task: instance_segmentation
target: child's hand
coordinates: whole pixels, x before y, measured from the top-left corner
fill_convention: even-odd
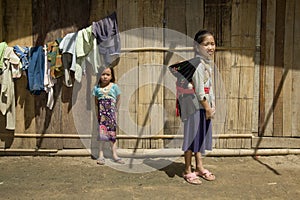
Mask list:
[[[210,109],[206,110],[206,119],[212,119],[214,116],[215,112],[215,108],[208,108]]]

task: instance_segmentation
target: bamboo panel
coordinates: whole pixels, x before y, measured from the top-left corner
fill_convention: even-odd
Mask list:
[[[251,138],[220,138],[217,143],[216,148],[225,149],[237,149],[241,148],[246,149],[250,149],[251,147]]]
[[[237,99],[238,103],[237,110],[237,114],[230,113],[234,115],[232,119],[238,121],[237,126],[237,134],[241,134],[245,131],[250,132],[252,131],[252,108],[253,104],[254,66],[253,51],[241,50],[236,52],[237,57],[235,58],[236,69],[233,69],[234,74],[231,87],[233,88],[231,95]],[[255,22],[256,16],[256,2],[240,1],[238,5],[233,2],[232,11],[232,35],[231,42],[232,46],[249,47],[253,47],[255,44],[255,40],[256,26]],[[240,147],[242,143],[240,139],[230,142],[231,148],[235,145],[235,147]],[[244,25],[244,21],[248,21],[247,25]],[[236,112],[234,109],[233,112]]]
[[[227,104],[227,108],[228,112],[226,120],[227,128],[228,133],[232,134],[233,133],[237,133],[239,125],[238,122],[238,108],[239,98],[238,94],[239,88],[239,83],[240,67],[238,67],[236,61],[235,62],[231,67],[230,72],[231,78],[229,84],[228,95]],[[234,54],[235,58],[237,57],[236,53],[235,55]]]
[[[274,115],[273,111],[274,83],[274,61],[275,51],[274,53],[275,45],[275,27],[276,19],[275,21],[276,8],[276,4],[274,0],[272,0],[267,2],[266,26],[266,30],[265,53],[265,66],[266,70],[265,75],[265,79],[263,84],[264,86],[264,96],[265,98],[263,103],[265,108],[264,112],[265,114],[263,122],[262,126],[263,128],[262,132],[260,134],[263,136],[272,136],[273,132],[273,121]]]
[[[292,134],[292,80],[292,72],[293,54],[289,53],[285,53],[284,56],[284,74],[286,74],[283,85],[283,91],[282,91],[284,99],[283,104],[283,136],[291,136]],[[286,10],[285,25],[284,52],[286,52],[290,51],[290,47],[294,44],[293,40],[294,36],[294,28],[293,28],[295,21],[294,17],[294,13],[295,1],[293,0],[290,0],[286,1]]]
[[[248,117],[252,115],[252,111],[253,101],[252,99],[242,99],[244,100],[240,100],[239,103],[238,108],[239,106],[239,127],[238,134],[251,133],[252,127],[251,119],[250,121]]]
[[[239,109],[239,130],[246,130],[250,132],[252,131],[252,117],[253,97],[253,87],[254,79],[253,81],[254,75],[254,67],[253,69],[254,64],[253,61],[249,61],[247,60],[251,57],[247,56],[241,56],[242,58],[246,58],[246,60],[242,61],[243,65],[247,65],[252,63],[252,66],[246,67],[248,66],[241,67],[240,84],[240,89],[239,96],[240,94]]]
[[[219,72],[219,68],[217,67],[212,71],[214,71],[213,76],[214,77],[213,80],[215,98],[216,112],[216,113],[213,120],[212,119],[213,129],[213,134],[224,134],[225,132],[225,121],[227,113],[227,108],[226,95],[225,84],[223,81],[222,74],[219,74],[224,72]],[[223,73],[225,74],[227,72]]]
[[[277,137],[265,137],[261,138],[253,138],[252,141],[252,147],[255,148],[257,148],[253,145],[256,144],[259,140],[260,144],[259,148],[271,148],[274,150],[277,148],[284,148],[295,149],[299,149],[300,143],[300,142],[299,138],[295,138]]]
[[[140,125],[139,133],[144,135],[149,135],[156,134],[163,131],[163,118],[162,120],[163,114],[163,102],[162,97],[163,87],[159,83],[162,70],[161,66],[139,66],[139,75],[142,79],[139,80],[139,96],[138,119],[138,125]],[[156,83],[158,84],[147,84],[148,82]],[[159,131],[154,129],[162,129]]]
[[[300,105],[299,101],[300,97],[300,89],[298,85],[298,84],[300,80],[300,64],[299,66],[300,60],[300,56],[299,58],[300,52],[300,22],[300,3],[299,1],[295,1],[295,5],[294,9],[295,11],[294,32],[294,39],[293,60],[293,66],[292,77],[293,83],[292,92],[293,90],[292,97],[292,104],[293,108],[292,113],[292,136],[295,137],[299,137],[300,135],[300,114],[299,109],[300,111]]]
[[[163,133],[163,122],[162,118],[156,120],[153,115],[154,114],[153,109],[156,108],[163,107],[163,70],[163,52],[139,52],[139,72],[138,107],[137,121],[139,126],[138,131],[139,135],[149,135],[156,134],[154,130],[161,126],[161,133]],[[143,37],[139,40],[143,47],[163,47],[163,31],[161,30],[163,19],[163,10],[164,2],[162,0],[158,1],[145,1],[141,2],[142,6],[140,8],[143,12],[143,27],[156,27],[154,28],[143,28]],[[154,141],[142,139],[142,148],[160,147],[163,145],[162,141]],[[158,114],[162,117],[163,110],[157,110]]]
[[[225,126],[226,134],[237,134],[238,130],[238,122],[237,118],[238,112],[238,99],[230,98],[228,99],[227,100],[227,114]],[[235,113],[232,113],[233,112]]]
[[[164,108],[166,113],[164,115],[165,118],[164,131],[165,134],[172,134],[176,135],[178,134],[182,134],[182,132],[180,133],[178,132],[180,128],[181,124],[181,120],[179,116],[176,116],[176,78],[172,75],[168,69],[166,69],[166,73],[164,81],[166,87],[164,89],[163,94],[164,92],[163,100]],[[168,65],[169,66],[172,64],[184,59],[178,54],[175,53],[171,55],[173,56],[168,57],[167,61],[166,60],[166,57],[164,63],[166,61]]]
[[[230,80],[225,84],[228,84],[228,95],[227,106],[228,114],[226,119],[227,133],[232,134],[238,134],[239,128],[239,95],[240,73],[241,69],[239,61],[239,56],[238,52],[233,52],[230,59],[232,60],[232,64],[230,66]],[[242,28],[240,24],[239,18],[242,18],[241,14],[243,10],[239,10],[240,6],[237,7],[233,1],[231,13],[232,11],[231,32],[231,46],[240,46],[240,40],[241,34],[240,29],[243,29]],[[227,146],[227,140],[223,140],[223,146]]]
[[[119,113],[118,120],[118,124],[120,128],[119,130],[119,134],[130,134],[137,135],[137,113],[138,97],[137,93],[138,85],[138,70],[136,67],[138,64],[138,53],[129,53],[125,55],[121,55],[120,63],[115,68],[118,73],[117,74],[118,83],[120,87],[122,93],[121,93]],[[122,145],[125,145],[125,141]]]
[[[119,131],[118,132],[119,135],[138,135],[138,95],[137,91],[138,87],[138,81],[139,77],[138,73],[139,53],[137,52],[127,52],[121,54],[119,64],[115,68],[117,79],[122,92],[121,97],[118,120]],[[121,48],[136,48],[141,46],[140,38],[142,38],[142,30],[136,30],[133,28],[138,28],[141,24],[143,18],[139,16],[139,9],[141,8],[138,1],[128,0],[124,1],[118,1],[117,5],[118,25],[121,39]],[[141,148],[141,143],[138,141],[126,139],[127,140],[119,140],[119,147],[124,148]]]
[[[252,144],[252,139],[250,138],[246,139],[245,137],[243,140],[242,138],[242,143],[241,148],[250,149]]]
[[[213,148],[219,149],[223,149],[224,147],[224,139],[218,139],[214,141],[214,145]]]
[[[231,84],[230,84],[232,73],[231,75],[231,71],[232,61],[228,58],[231,58],[232,53],[230,52],[225,51],[223,52],[217,51],[215,56],[216,64],[216,75],[215,73],[216,80],[214,80],[215,87],[214,89],[216,100],[216,116],[214,120],[213,121],[213,126],[215,127],[215,131],[213,133],[221,134],[223,133],[227,133],[228,129],[230,129],[228,125],[228,121],[229,109],[231,108],[228,103],[227,97],[229,96],[228,91],[230,91],[230,88]]]
[[[8,42],[10,46],[17,44],[29,46],[43,44],[67,33],[75,31],[88,25],[92,22],[100,19],[113,12],[117,11],[122,47],[128,51],[121,54],[121,61],[115,68],[116,75],[122,91],[118,134],[123,135],[174,135],[181,131],[182,126],[179,118],[175,116],[175,93],[168,88],[162,88],[170,80],[165,77],[168,72],[163,64],[168,65],[193,56],[190,46],[190,40],[198,29],[205,27],[215,33],[219,50],[216,54],[216,62],[227,92],[226,101],[226,119],[225,123],[216,118],[213,122],[214,134],[238,135],[251,133],[251,121],[256,120],[253,116],[255,87],[253,58],[255,38],[256,1],[236,0],[226,0],[221,2],[217,0],[206,1],[178,0],[173,1],[97,0],[92,0],[80,6],[66,6],[65,11],[58,12],[65,2],[59,0],[56,5],[42,1],[31,0],[21,1],[5,1],[5,10],[1,6],[0,14],[5,17],[0,19],[1,32],[0,37]],[[299,35],[300,3],[295,0],[271,0],[261,2],[267,8],[261,12],[265,17],[265,29],[261,40],[263,44],[261,78],[262,110],[259,111],[264,122],[261,135],[270,136],[300,137],[300,105],[298,101],[300,97],[300,89],[296,86],[300,80],[298,55],[300,54]],[[56,103],[52,112],[45,107],[47,95],[33,96],[26,90],[26,78],[23,77],[15,82],[16,86],[17,116],[15,133],[30,134],[38,133],[46,135],[59,134],[76,134],[73,109],[71,98],[73,94],[71,89],[63,87],[60,79],[55,89],[55,97]],[[1,133],[6,133],[0,137],[5,141],[0,144],[0,148],[35,148],[37,144],[42,148],[83,148],[81,140],[68,138],[42,137],[14,137],[12,132],[3,130],[5,117],[1,116]],[[119,144],[122,148],[160,148],[164,146],[180,147],[182,143],[180,139],[169,142],[164,138],[150,138],[130,139],[118,138]],[[215,140],[214,147],[221,148],[251,148],[251,138],[224,138]],[[165,36],[163,32],[158,34],[156,29],[137,31],[139,27],[163,27],[169,28]],[[217,111],[222,108],[222,95],[217,101]],[[84,98],[87,102],[86,108],[90,111],[92,104],[91,100]],[[180,51],[163,53],[168,48],[172,49],[176,48]],[[294,148],[295,143],[289,145],[290,139],[283,143]],[[93,113],[89,112],[87,118],[93,120]],[[85,13],[79,18],[73,16],[79,13]],[[32,25],[32,18],[37,19],[36,24]],[[90,84],[86,88],[92,87],[94,81],[90,80]],[[262,141],[260,148],[266,143],[271,141]],[[42,12],[36,12],[36,8],[42,8]],[[274,146],[283,146],[278,141]],[[135,48],[141,51],[130,51]],[[272,103],[276,103],[275,110]],[[161,50],[151,49],[157,47]],[[163,118],[168,115],[167,119]]]

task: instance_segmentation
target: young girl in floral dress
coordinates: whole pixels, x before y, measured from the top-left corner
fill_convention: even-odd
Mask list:
[[[100,143],[99,152],[99,156],[97,160],[97,164],[104,165],[105,163],[105,159],[103,151],[104,143],[109,141],[111,145],[112,154],[114,162],[121,164],[124,164],[124,161],[117,156],[116,148],[117,150],[116,133],[116,113],[117,115],[120,99],[121,90],[115,82],[115,78],[113,68],[108,67],[103,70],[101,74],[98,84],[94,87],[92,92],[95,97],[96,111],[98,119],[99,129],[99,133],[97,139]]]

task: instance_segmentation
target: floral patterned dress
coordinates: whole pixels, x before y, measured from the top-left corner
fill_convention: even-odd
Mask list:
[[[116,104],[117,98],[121,93],[121,92],[117,84],[113,83],[110,83],[109,85],[103,88],[102,88],[98,85],[94,87],[93,91],[93,95],[97,98],[98,116],[98,120],[99,128],[98,126],[99,133],[97,139],[97,140],[104,141],[110,141],[115,142],[116,140],[116,126],[117,128],[116,119]]]

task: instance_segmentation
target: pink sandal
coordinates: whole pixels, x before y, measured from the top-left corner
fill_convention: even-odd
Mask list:
[[[211,173],[211,172],[206,169],[205,168],[202,172],[198,171],[195,172],[196,175],[199,176],[208,181],[211,181],[215,180],[215,175]]]
[[[194,173],[191,173],[187,174],[183,174],[183,178],[189,183],[191,184],[198,185],[202,184],[202,183],[198,176]]]

